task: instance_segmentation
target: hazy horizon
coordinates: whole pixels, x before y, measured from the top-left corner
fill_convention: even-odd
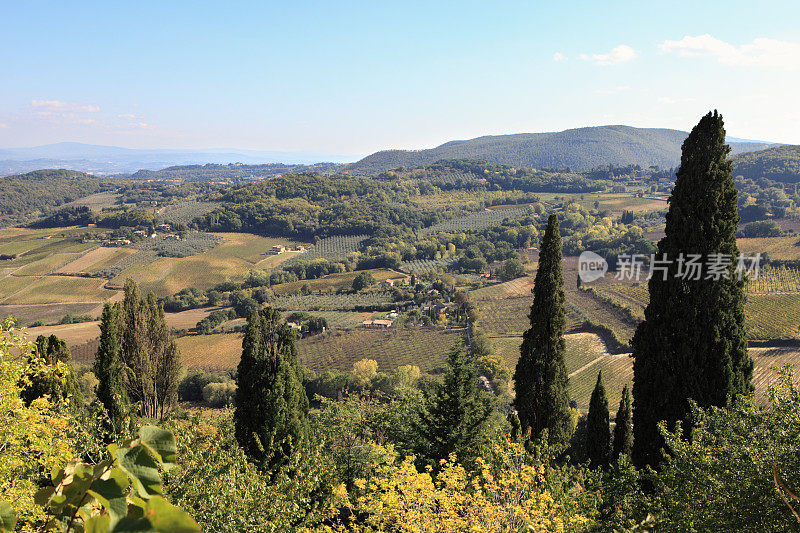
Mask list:
[[[382,149],[427,149],[451,140],[524,132],[543,132],[609,124],[689,130],[709,109],[720,109],[732,137],[800,144],[800,113],[793,88],[800,84],[800,5],[785,0],[759,4],[739,0],[726,2],[652,4],[621,2],[612,4],[542,5],[526,2],[506,2],[496,5],[456,2],[386,4],[245,2],[227,6],[144,2],[113,10],[101,2],[10,4],[4,7],[4,31],[0,36],[4,81],[0,89],[0,147],[32,147],[65,141],[143,149],[208,150],[216,145],[245,150],[365,155]]]

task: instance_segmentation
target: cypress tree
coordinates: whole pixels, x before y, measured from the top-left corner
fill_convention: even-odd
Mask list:
[[[613,446],[612,459],[615,460],[622,454],[630,456],[633,440],[633,432],[631,416],[630,393],[627,385],[625,385],[622,392],[622,396],[617,413],[615,421],[615,426],[613,434]]]
[[[236,393],[236,408],[234,414],[236,440],[253,461],[268,469],[286,461],[302,440],[308,437],[308,416],[309,402],[299,376],[294,334],[282,319],[280,313],[269,307],[251,314],[248,320],[243,341],[242,357],[238,366],[238,387]]]
[[[93,366],[93,372],[98,380],[96,396],[106,410],[112,433],[119,433],[123,428],[127,414],[130,409],[124,383],[124,370],[121,355],[121,344],[119,327],[120,305],[105,303],[101,317],[100,332],[100,342]]]
[[[590,464],[594,467],[604,467],[608,465],[611,448],[609,415],[608,404],[602,379],[602,372],[598,372],[596,385],[591,396],[587,420],[587,437],[586,448]]]
[[[568,378],[564,358],[565,349],[564,334],[566,323],[564,304],[565,299],[563,286],[562,247],[557,215],[551,213],[541,244],[539,263],[533,291],[534,296],[529,317],[531,327],[524,333],[520,356],[514,374],[516,397],[514,403],[517,410],[523,435],[529,430],[531,437],[535,438],[547,428],[550,443],[567,443],[570,437],[570,422],[569,399],[567,391]]]
[[[492,405],[481,397],[481,386],[474,363],[466,358],[463,346],[458,344],[449,352],[447,369],[442,384],[438,386],[428,406],[421,408],[418,429],[421,439],[421,455],[428,459],[430,464],[437,465],[441,459],[447,459],[450,453],[455,453],[460,462],[469,461],[475,458],[486,435],[484,430],[492,412]]]
[[[632,342],[634,359],[633,412],[634,445],[633,460],[636,465],[655,465],[660,461],[663,442],[657,427],[658,421],[665,420],[670,428],[687,416],[690,398],[703,407],[728,405],[734,395],[750,393],[753,362],[748,356],[744,324],[744,282],[735,272],[739,253],[735,238],[739,220],[737,212],[737,192],[734,185],[722,117],[715,111],[703,117],[683,143],[681,161],[666,220],[665,236],[658,244],[656,259],[666,263],[665,271],[654,272],[649,282],[650,301]],[[708,271],[704,269],[699,279],[678,276],[687,270],[680,263],[681,254],[700,254],[703,266],[715,262],[718,253],[731,260],[724,277],[707,279]]]

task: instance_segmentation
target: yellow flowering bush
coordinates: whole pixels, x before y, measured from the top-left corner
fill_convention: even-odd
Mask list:
[[[0,325],[0,500],[9,503],[14,508],[20,525],[31,524],[43,518],[43,509],[35,505],[33,499],[39,481],[48,477],[51,469],[63,466],[76,455],[72,445],[74,426],[58,407],[50,403],[47,398],[36,399],[27,407],[21,397],[19,384],[25,370],[17,354],[26,355],[32,348],[25,340],[20,330],[14,328],[13,320],[7,318]]]
[[[400,459],[391,447],[375,446],[375,462],[370,466],[373,473],[369,480],[357,480],[357,495],[352,502],[343,486],[334,492],[333,505],[342,518],[341,508],[350,510],[333,531],[392,531],[412,533],[443,532],[516,532],[521,530],[562,532],[587,529],[593,522],[590,518],[573,512],[561,502],[565,494],[554,495],[549,488],[547,468],[544,464],[535,464],[520,444],[507,441],[494,444],[491,463],[478,457],[476,472],[468,472],[453,457],[441,462],[438,474],[434,477],[430,466],[421,472],[415,466],[413,456]]]

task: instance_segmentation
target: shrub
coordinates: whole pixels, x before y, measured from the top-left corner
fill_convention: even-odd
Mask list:
[[[211,407],[227,407],[233,405],[237,386],[234,381],[209,383],[203,387],[202,392],[203,401]]]
[[[190,401],[199,402],[204,400],[203,391],[205,386],[211,383],[220,383],[226,381],[227,376],[201,371],[197,371],[187,375],[180,383],[178,387],[178,396],[180,401]]]

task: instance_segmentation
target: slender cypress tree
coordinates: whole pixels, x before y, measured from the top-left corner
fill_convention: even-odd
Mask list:
[[[604,467],[608,465],[611,449],[609,415],[608,404],[602,379],[602,372],[598,372],[596,385],[591,396],[587,420],[587,437],[586,448],[588,457],[593,467]]]
[[[565,349],[564,334],[566,323],[564,303],[562,260],[562,247],[557,214],[551,214],[541,244],[539,263],[533,291],[534,296],[529,317],[531,326],[524,334],[520,355],[513,378],[515,385],[516,397],[514,403],[517,410],[523,435],[530,429],[531,438],[535,438],[547,428],[550,443],[567,443],[570,437],[570,422],[569,399],[567,391],[568,378],[564,358]]]
[[[703,117],[683,143],[681,162],[666,219],[665,237],[659,242],[656,256],[664,270],[654,271],[649,283],[650,301],[632,342],[634,355],[633,424],[634,433],[633,460],[636,465],[657,465],[661,459],[662,439],[657,427],[658,421],[665,420],[670,427],[687,416],[690,398],[703,407],[728,405],[734,395],[751,392],[752,362],[748,355],[744,324],[744,283],[735,272],[739,253],[735,238],[739,220],[737,212],[737,192],[734,185],[722,117],[715,111]],[[697,280],[685,263],[691,254],[699,254],[703,266],[717,262],[720,256],[729,258],[730,265],[723,269],[726,275],[714,280],[706,267]]]
[[[447,459],[450,453],[455,453],[460,462],[471,461],[479,452],[480,445],[486,438],[484,429],[492,411],[492,406],[481,397],[481,387],[473,361],[468,360],[465,356],[463,346],[458,344],[449,352],[448,365],[443,382],[436,390],[435,395],[431,398],[429,407],[422,409],[420,413],[419,432],[421,439],[421,455],[435,466],[443,459]]]
[[[269,307],[252,314],[248,320],[243,341],[242,357],[238,366],[238,384],[234,416],[236,440],[254,462],[268,469],[284,462],[308,434],[308,416],[309,402],[299,377],[294,334],[282,319],[280,313]]]
[[[124,382],[124,370],[120,352],[121,348],[119,325],[120,305],[105,303],[101,317],[100,332],[100,342],[93,366],[93,371],[98,381],[96,396],[106,410],[112,433],[119,433],[124,426],[125,419],[130,409]]]
[[[613,444],[612,459],[615,460],[622,454],[630,456],[633,442],[633,432],[631,414],[630,395],[628,385],[625,385],[622,392],[622,396],[617,413],[615,421]]]

